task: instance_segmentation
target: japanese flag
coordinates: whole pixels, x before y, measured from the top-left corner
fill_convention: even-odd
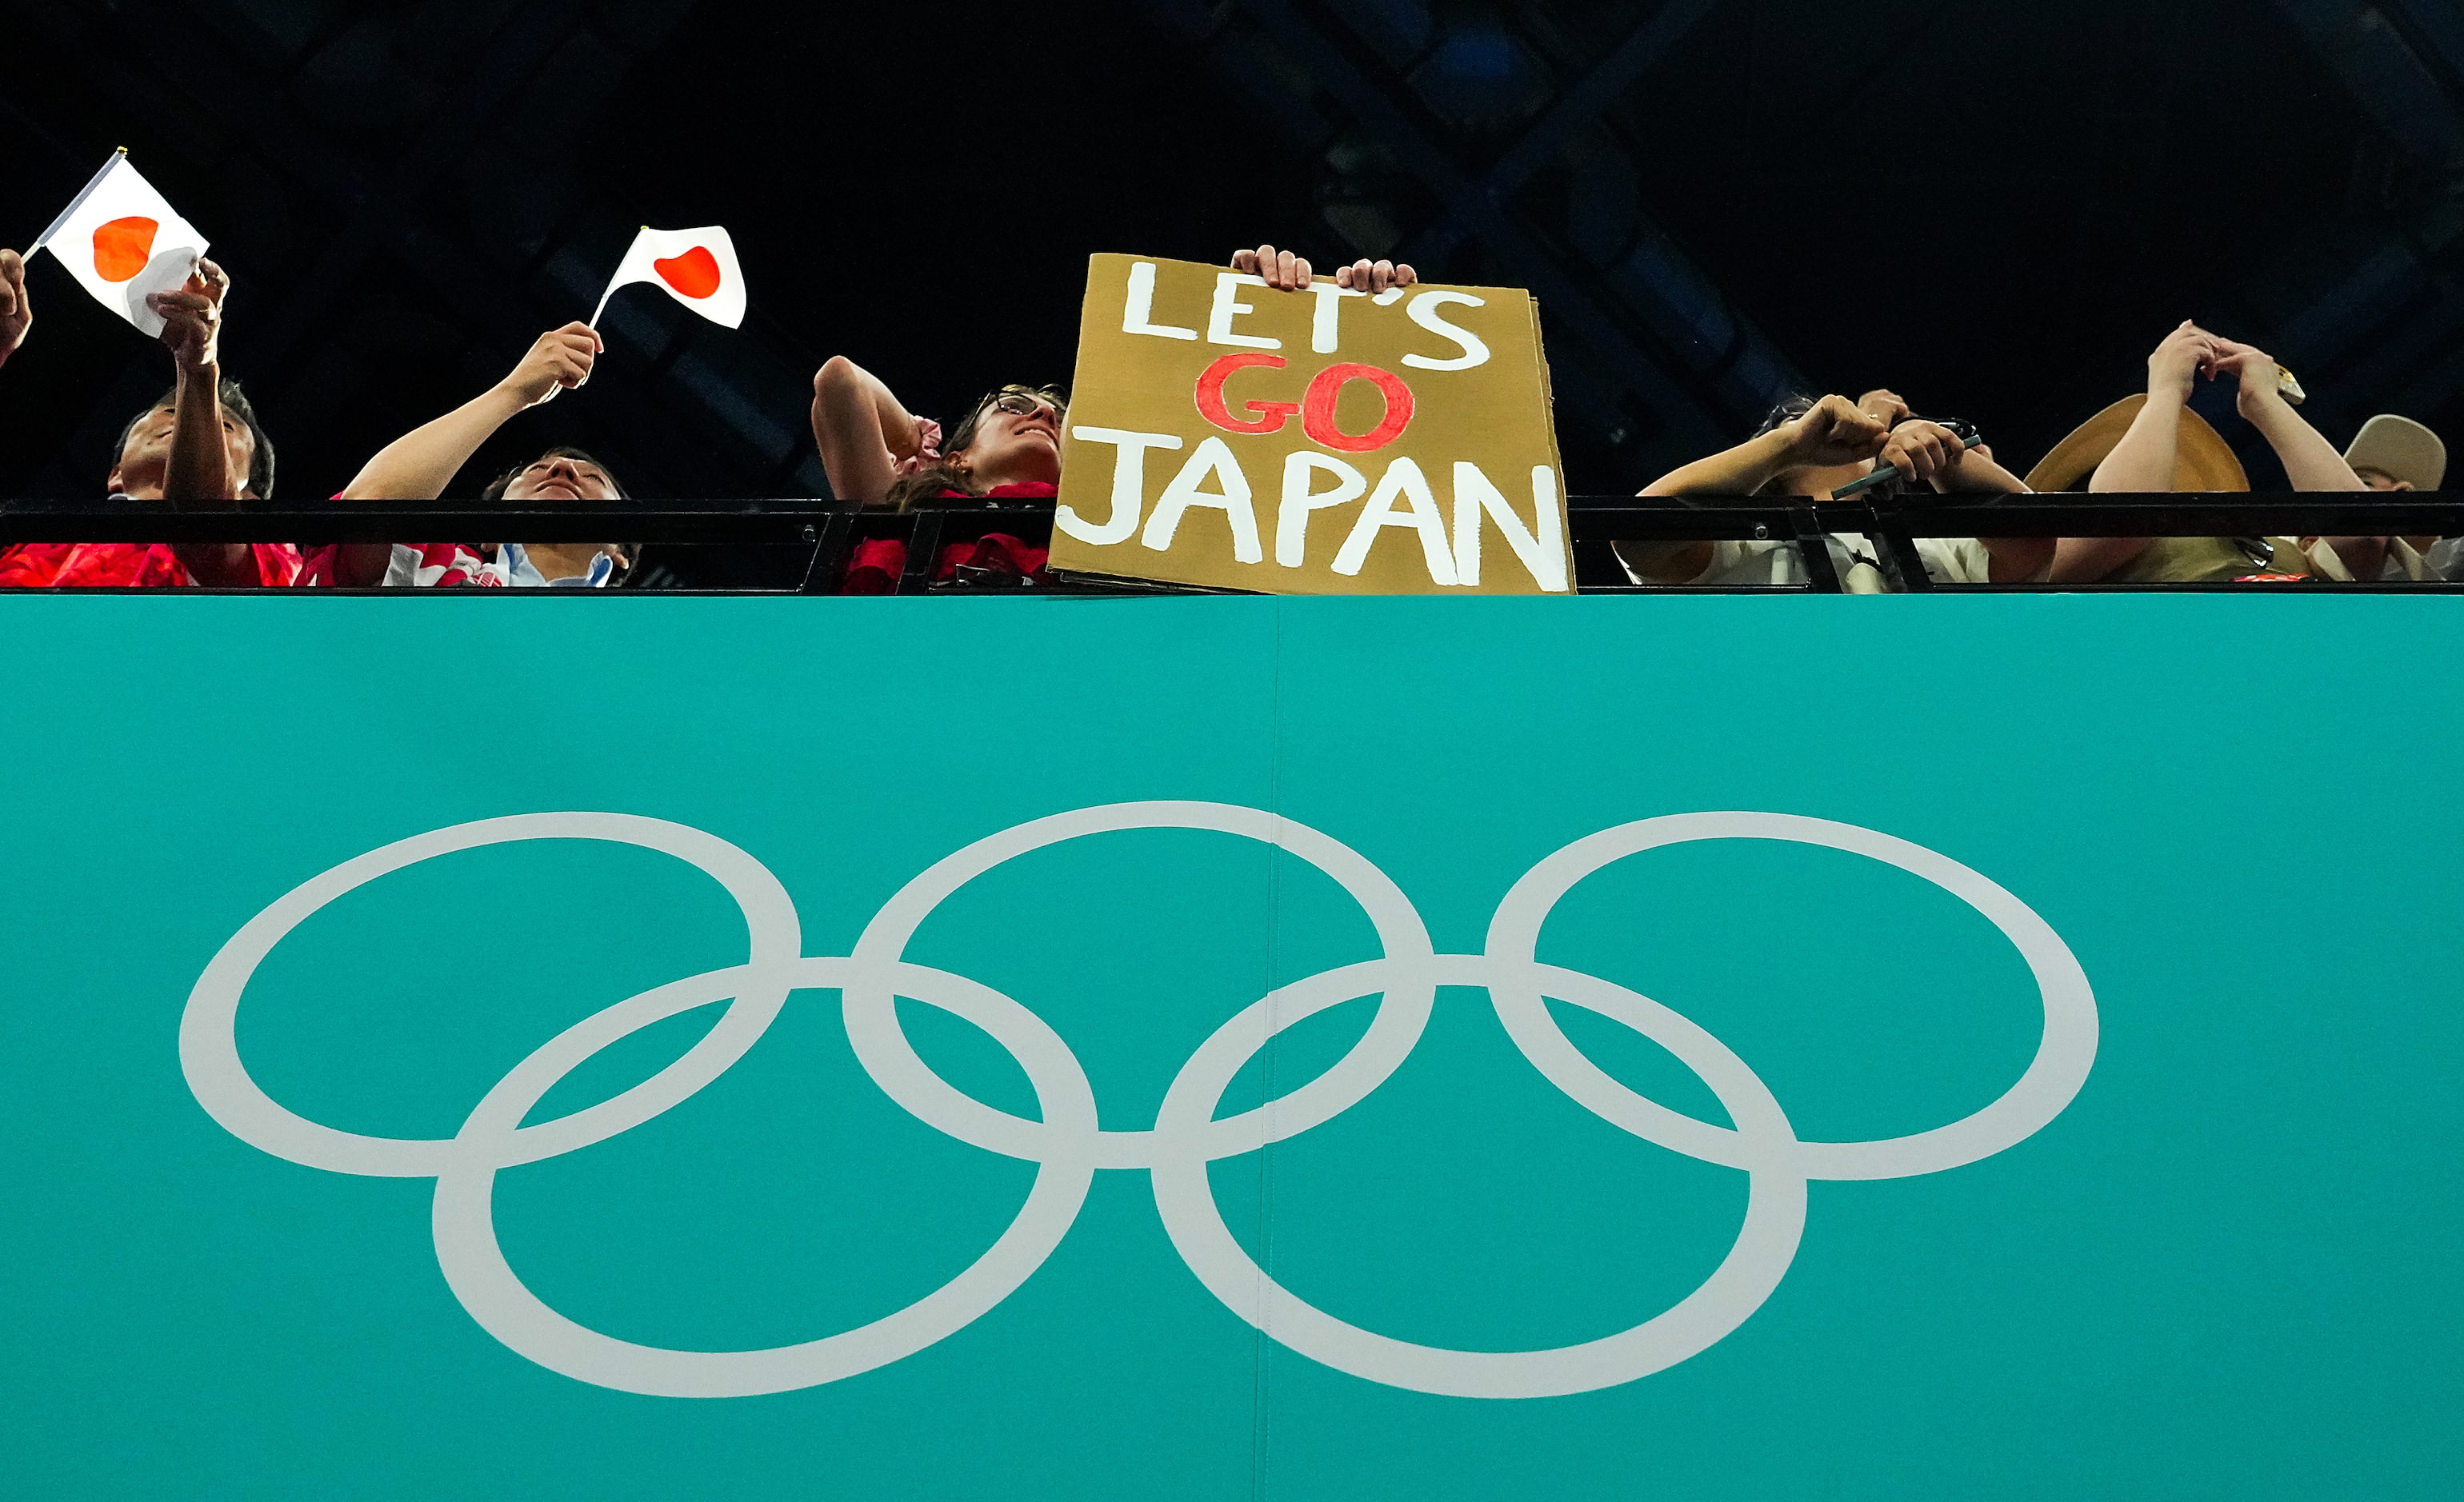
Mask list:
[[[625,256],[589,321],[594,328],[609,298],[618,288],[636,281],[656,284],[704,317],[732,328],[740,326],[746,307],[742,278],[729,233],[720,226],[666,232],[643,227]]]
[[[48,249],[95,298],[150,337],[160,336],[165,321],[144,303],[149,294],[179,289],[192,272],[209,245],[128,163],[123,147],[103,167],[35,243],[33,250]]]

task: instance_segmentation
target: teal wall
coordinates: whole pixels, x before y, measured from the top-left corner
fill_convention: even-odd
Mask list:
[[[2387,597],[1000,600],[436,598],[3,598],[0,1056],[0,1400],[12,1497],[351,1498],[2453,1496],[2464,1472],[2460,988],[2464,807],[2452,783],[2464,695],[2443,671],[2464,599]],[[1475,1400],[1363,1380],[1266,1338],[1203,1288],[1164,1230],[1146,1172],[1099,1167],[1066,1235],[1017,1290],[943,1340],[846,1380],[756,1397],[650,1397],[561,1375],[499,1343],[449,1289],[430,1238],[434,1180],[335,1173],[261,1151],[207,1114],[182,1072],[181,1017],[209,959],[285,891],[389,842],[473,819],[582,809],[670,820],[741,848],[792,897],[805,956],[845,956],[891,893],[970,842],[1060,812],[1149,798],[1267,809],[1343,844],[1393,881],[1443,953],[1479,952],[1501,896],[1551,852],[1615,824],[1692,811],[1768,810],[1877,830],[1978,872],[2051,926],[2091,983],[2101,1037],[2077,1099],[2011,1147],[1935,1174],[1811,1183],[1793,1263],[1742,1326],[1663,1371],[1563,1397]],[[1424,1345],[1500,1353],[1594,1340],[1666,1311],[1710,1275],[1739,1235],[1748,1174],[1646,1143],[1576,1103],[1526,1061],[1481,990],[1449,985],[1393,1077],[1323,1124],[1206,1170],[1232,1235],[1297,1296],[1359,1327]],[[495,1175],[495,1232],[518,1277],[566,1319],[637,1345],[716,1352],[802,1342],[866,1324],[934,1293],[1001,1237],[1039,1169],[925,1126],[867,1078],[829,990],[799,990],[734,1068],[643,1125]],[[2028,1068],[2044,1017],[2028,967],[1977,910],[1900,867],[1815,844],[1722,838],[1644,851],[1574,885],[1540,933],[1539,959],[1633,989],[1696,1024],[1751,1071],[1805,1141],[1897,1138],[1984,1109]],[[304,1119],[366,1136],[450,1140],[500,1078],[560,1032],[640,991],[746,961],[746,925],[718,884],[671,857],[615,842],[548,838],[440,855],[340,896],[272,949],[237,1008],[236,1051],[266,1095]],[[924,917],[906,957],[1014,997],[1067,1043],[1108,1131],[1145,1128],[1201,1041],[1268,990],[1379,952],[1363,910],[1302,859],[1222,832],[1133,829],[1052,844],[988,870]],[[1564,1034],[1633,1091],[1716,1125],[1730,1120],[1692,1071],[1619,1022],[1560,1004]],[[995,1109],[1037,1115],[1022,1066],[967,1022],[912,1000],[897,1014],[925,1062]],[[1223,1115],[1299,1088],[1361,1038],[1376,1003],[1361,999],[1298,1023],[1232,1080]],[[714,1006],[644,1028],[559,1081],[528,1121],[559,1118],[655,1075],[712,1027]]]

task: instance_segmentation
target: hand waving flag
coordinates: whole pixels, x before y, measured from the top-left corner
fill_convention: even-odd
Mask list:
[[[593,328],[615,290],[631,282],[652,282],[701,316],[732,328],[740,326],[746,306],[742,278],[729,233],[720,226],[666,232],[643,227],[625,256],[589,321]]]
[[[178,289],[191,273],[209,244],[128,163],[124,147],[114,155],[28,252],[48,249],[95,298],[151,337],[161,335],[165,321],[145,305],[148,294]]]

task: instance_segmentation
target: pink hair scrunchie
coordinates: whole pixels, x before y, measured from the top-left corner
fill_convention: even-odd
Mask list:
[[[893,474],[900,477],[912,475],[937,466],[942,458],[938,450],[943,431],[937,422],[928,418],[918,418],[917,423],[917,451],[911,457],[896,459],[893,465]]]

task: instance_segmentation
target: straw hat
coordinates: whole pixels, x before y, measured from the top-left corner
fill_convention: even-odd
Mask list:
[[[2089,473],[2115,448],[2147,400],[2144,392],[2123,400],[2101,411],[2063,439],[2026,477],[2026,484],[2035,491],[2064,490]],[[2238,459],[2214,428],[2194,411],[2184,408],[2172,490],[2177,492],[2249,491],[2249,479]]]
[[[2373,416],[2365,424],[2343,456],[2354,468],[2374,470],[2394,480],[2409,482],[2416,491],[2438,491],[2447,463],[2444,445],[2434,432],[2415,421],[2397,415]]]

